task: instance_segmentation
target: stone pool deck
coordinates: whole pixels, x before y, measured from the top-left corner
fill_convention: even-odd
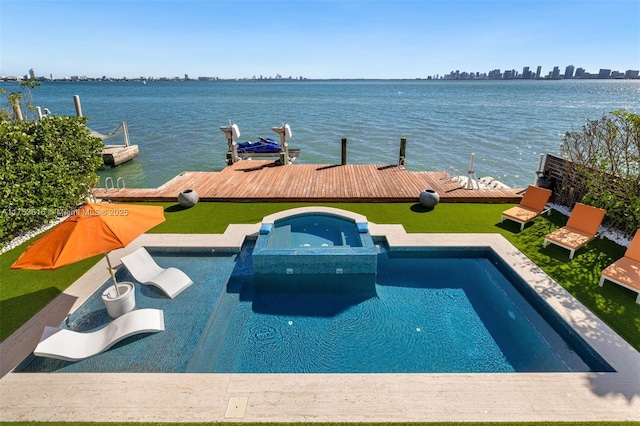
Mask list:
[[[173,374],[12,373],[11,369],[34,349],[44,325],[57,325],[109,278],[105,263],[103,259],[41,312],[0,345],[0,360],[3,376],[0,380],[0,421],[205,422],[351,422],[554,421],[640,421],[640,354],[550,278],[499,234],[406,234],[402,226],[369,224],[370,233],[375,236],[385,236],[390,246],[469,246],[490,247],[507,261],[617,372],[611,373],[382,374]],[[117,259],[141,246],[231,248],[240,246],[246,235],[258,233],[260,224],[250,225],[231,225],[223,235],[143,235],[124,249],[114,252],[112,258]]]

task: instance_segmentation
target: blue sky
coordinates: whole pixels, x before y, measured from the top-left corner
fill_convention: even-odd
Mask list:
[[[124,77],[216,76],[222,78],[250,78],[254,76],[271,76],[321,78],[414,78],[445,74],[454,70],[487,72],[495,68],[521,71],[525,65],[534,69],[541,64],[545,75],[555,66],[575,65],[595,74],[601,67],[621,71],[640,68],[640,0],[612,0],[590,1],[566,0],[451,1],[439,0],[406,1],[378,0],[221,1],[93,0],[60,1],[0,0],[0,75],[24,75],[32,67],[38,75],[61,77],[74,75]]]

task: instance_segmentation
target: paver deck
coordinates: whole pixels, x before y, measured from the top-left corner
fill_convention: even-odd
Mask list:
[[[421,191],[429,187],[439,193],[441,202],[519,202],[522,190],[517,188],[472,190],[461,188],[461,183],[454,180],[443,171],[410,171],[394,165],[373,165],[365,164],[343,165],[296,164],[285,166],[275,166],[273,162],[252,160],[238,162],[218,172],[204,172],[190,171],[184,172],[158,188],[97,189],[93,192],[96,197],[117,201],[175,201],[182,190],[191,189],[197,192],[201,201],[243,201],[338,202],[342,201],[357,202],[416,202]]]
[[[499,234],[407,234],[400,225],[381,225],[369,223],[371,235],[385,236],[390,246],[490,246],[575,330],[617,371],[609,373],[490,373],[462,374],[191,374],[175,373],[157,374],[135,373],[6,373],[34,348],[44,324],[55,325],[60,323],[68,309],[73,310],[109,278],[104,258],[37,316],[0,345],[0,363],[4,365],[0,386],[0,421],[207,422],[460,422],[469,421],[640,421],[640,354],[563,289]],[[112,252],[116,260],[141,246],[226,247],[241,245],[245,236],[259,232],[260,224],[247,225],[231,225],[223,235],[144,234],[125,248]]]

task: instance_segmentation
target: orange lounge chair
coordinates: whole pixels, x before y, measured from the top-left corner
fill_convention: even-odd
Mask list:
[[[569,258],[573,259],[576,250],[585,245],[596,237],[599,227],[606,213],[606,210],[594,207],[580,203],[576,203],[566,225],[547,235],[544,240],[543,247],[546,247],[549,242],[569,250],[570,254]]]
[[[605,279],[621,286],[629,289],[638,293],[636,303],[640,304],[640,229],[638,229],[623,257],[604,269],[599,282],[599,286],[603,286]]]
[[[544,213],[549,213],[551,209],[545,206],[553,192],[550,190],[530,185],[526,190],[518,206],[513,207],[503,212],[501,216],[501,224],[505,218],[517,222],[521,224],[520,229],[522,232],[526,223],[534,219]]]

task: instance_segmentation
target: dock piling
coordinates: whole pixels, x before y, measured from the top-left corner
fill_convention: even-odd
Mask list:
[[[23,115],[19,100],[17,99],[13,99],[13,103],[12,108],[13,106],[14,116],[15,120],[19,121],[23,121]]]
[[[82,117],[83,116],[81,104],[79,95],[73,95],[76,112],[78,117]]]
[[[407,139],[405,138],[401,138],[400,141],[400,149],[398,162],[398,166],[399,166],[404,168],[406,164],[406,151]]]
[[[347,138],[342,138],[341,141],[341,165],[346,165],[347,163]]]
[[[543,165],[542,167],[544,157],[544,153],[541,153],[539,157],[538,165],[537,165],[534,182],[534,185],[536,185],[539,177],[543,174]]]

